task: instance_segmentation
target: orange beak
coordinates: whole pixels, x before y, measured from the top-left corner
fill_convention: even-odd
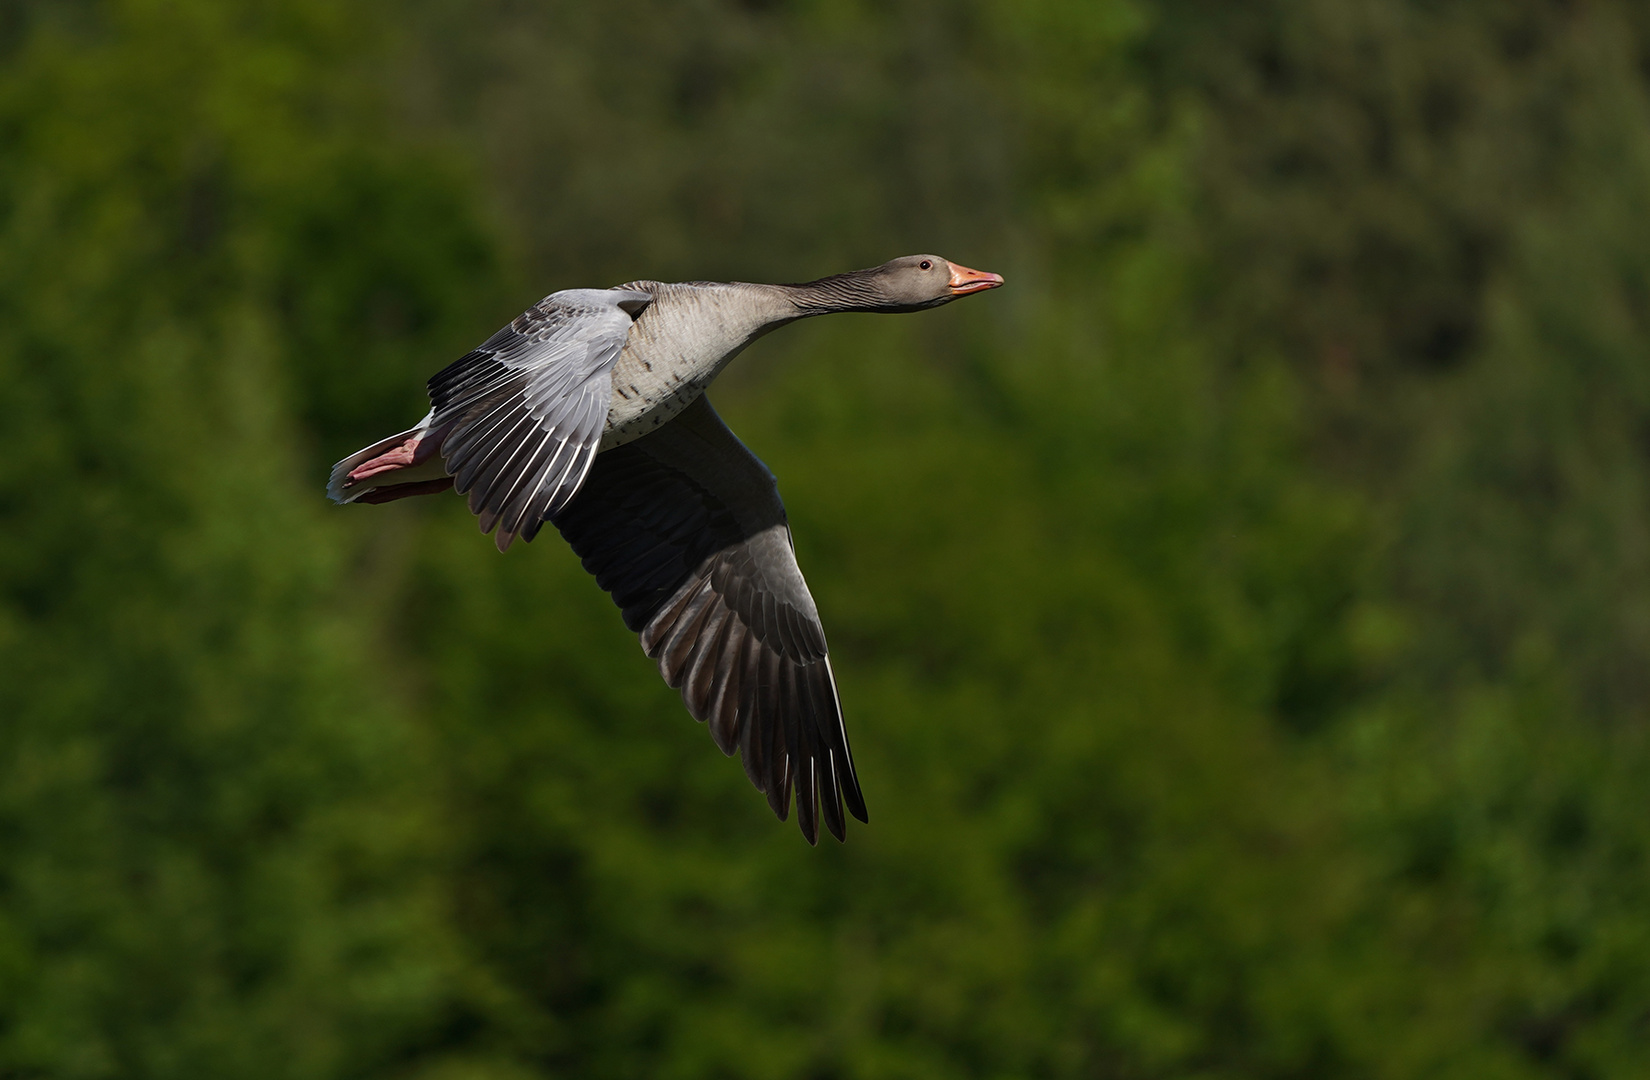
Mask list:
[[[952,272],[949,282],[950,292],[954,297],[998,287],[1004,285],[1004,278],[998,274],[974,270],[955,263],[950,263]]]

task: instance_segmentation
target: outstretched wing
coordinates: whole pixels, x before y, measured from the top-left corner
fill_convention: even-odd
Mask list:
[[[466,495],[484,533],[497,528],[496,546],[504,551],[517,535],[532,541],[546,517],[562,509],[579,489],[598,449],[611,398],[610,372],[624,345],[633,317],[652,300],[648,293],[631,290],[567,290],[545,298],[483,344],[433,377],[427,385],[433,408],[428,429],[442,433],[440,454],[458,492]]]
[[[739,750],[747,774],[782,821],[788,814],[792,788],[796,793],[798,823],[810,843],[817,842],[819,813],[838,840],[845,836],[844,802],[857,819],[867,821],[818,614],[794,557],[788,525],[772,474],[745,448],[702,397],[659,430],[598,455],[580,493],[553,521],[603,589],[610,593],[668,684],[679,690],[692,716],[707,724],[717,745],[729,756]]]

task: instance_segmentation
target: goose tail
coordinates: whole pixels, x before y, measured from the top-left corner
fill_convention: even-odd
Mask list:
[[[327,487],[327,495],[339,505],[354,502],[378,503],[411,496],[437,493],[452,488],[452,479],[446,472],[439,452],[447,424],[440,430],[431,430],[433,411],[415,427],[375,443],[341,460],[333,467]]]

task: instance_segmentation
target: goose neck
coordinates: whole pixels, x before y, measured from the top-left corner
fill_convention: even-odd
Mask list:
[[[850,311],[892,311],[900,309],[887,296],[878,275],[869,271],[853,271],[803,283],[777,286],[802,317]]]

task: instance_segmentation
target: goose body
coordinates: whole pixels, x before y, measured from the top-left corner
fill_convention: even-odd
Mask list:
[[[796,563],[785,513],[772,475],[720,420],[703,394],[722,369],[754,339],[795,319],[843,311],[907,312],[1001,285],[1002,278],[920,254],[865,270],[795,285],[638,281],[611,288],[554,292],[428,382],[432,410],[413,428],[367,447],[334,466],[327,492],[336,502],[378,502],[457,489],[502,551],[552,522],[614,601],[667,681],[726,754],[740,753],[747,775],[783,821],[795,789],[798,823],[810,844],[817,841],[819,817],[839,840],[845,836],[844,809],[867,821],[817,609]]]

